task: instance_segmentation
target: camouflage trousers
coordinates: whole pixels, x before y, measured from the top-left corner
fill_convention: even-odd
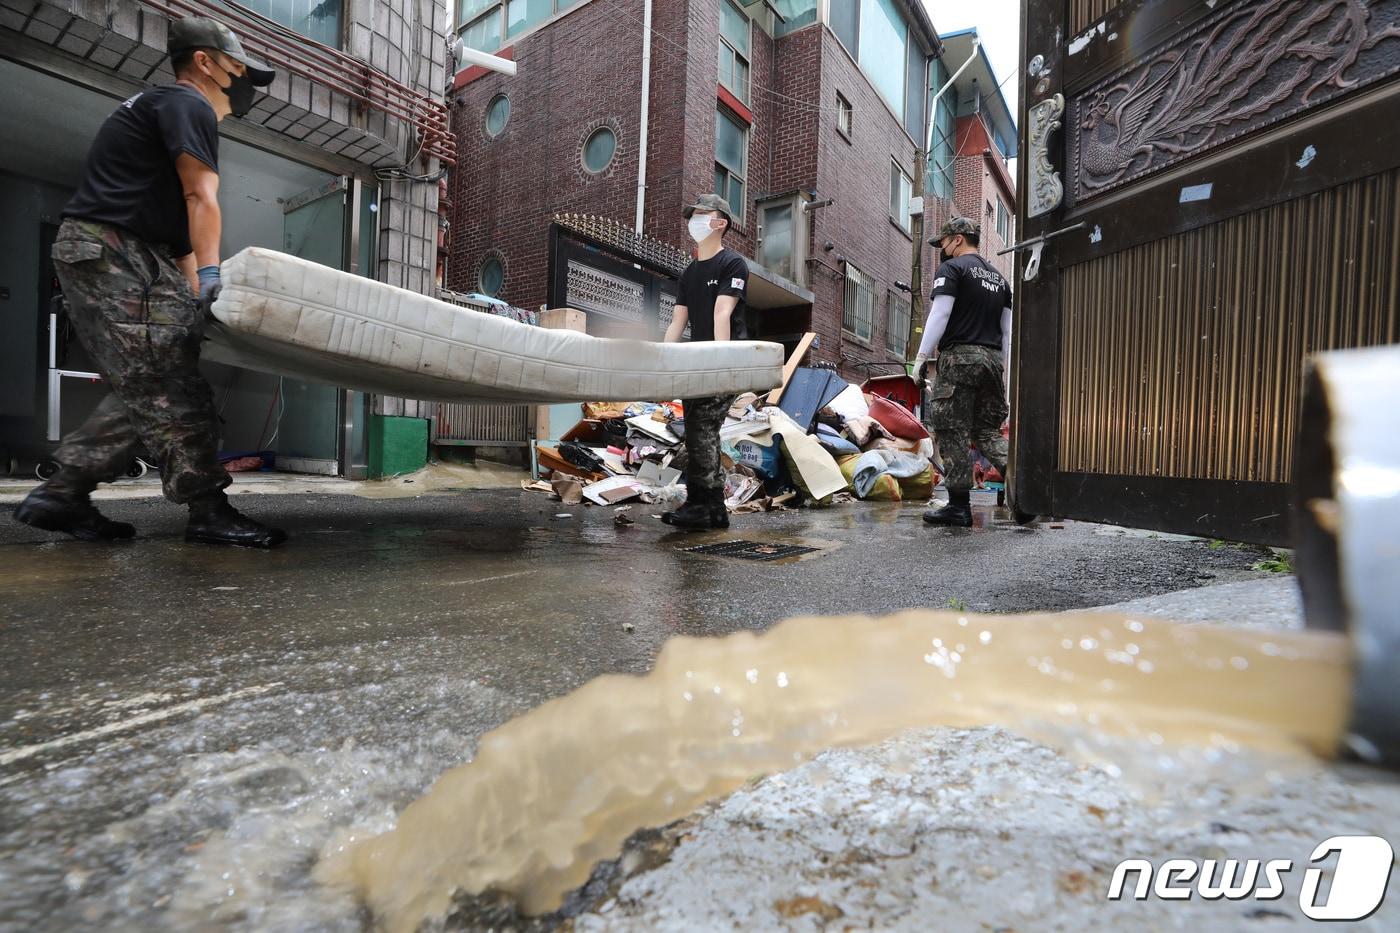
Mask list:
[[[929,409],[929,422],[934,431],[944,468],[946,488],[955,491],[971,490],[973,483],[973,458],[969,447],[973,443],[1005,477],[1008,456],[1007,441],[999,432],[1008,417],[1001,351],[984,346],[963,344],[951,347],[940,354]]]
[[[230,477],[218,460],[217,416],[211,388],[198,369],[205,314],[187,279],[177,267],[167,248],[151,246],[128,232],[107,225],[69,219],[61,225],[52,255],[74,330],[111,390],[83,425],[64,438],[53,458],[64,468],[49,482],[82,493],[121,475],[131,463],[140,442],[160,470],[166,497],[180,504],[230,485]]]
[[[686,479],[688,500],[703,500],[706,495],[718,495],[722,500],[725,480],[722,468],[719,433],[733,401],[732,397],[721,396],[682,400],[685,429],[685,444],[687,456]]]

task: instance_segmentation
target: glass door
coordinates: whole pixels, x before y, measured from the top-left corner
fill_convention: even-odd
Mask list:
[[[284,377],[281,381],[276,438],[269,446],[277,451],[278,468],[287,471],[334,475],[340,472],[343,392],[334,387]],[[343,271],[347,266],[350,219],[350,179],[341,177],[288,199],[284,205],[283,252]]]

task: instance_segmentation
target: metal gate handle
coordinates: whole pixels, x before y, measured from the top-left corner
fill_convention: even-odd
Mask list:
[[[1046,243],[1063,235],[1083,229],[1087,226],[1086,222],[1081,222],[1053,232],[1043,234],[1034,238],[1020,242],[1000,251],[996,255],[1001,255],[1029,250],[1031,254],[1026,266],[1023,278],[1026,283],[1035,280],[1038,276],[1043,248]]]

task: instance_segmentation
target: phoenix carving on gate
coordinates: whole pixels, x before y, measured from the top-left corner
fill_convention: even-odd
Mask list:
[[[1400,38],[1400,5],[1386,0],[1248,0],[1225,10],[1191,38],[1154,55],[1077,100],[1076,175],[1081,199],[1130,180],[1400,68],[1393,56],[1368,64],[1361,76],[1352,73],[1360,58],[1387,40]]]

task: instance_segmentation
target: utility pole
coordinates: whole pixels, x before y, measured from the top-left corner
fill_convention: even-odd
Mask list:
[[[913,251],[911,273],[910,314],[908,338],[906,348],[906,360],[912,364],[920,345],[925,321],[922,314],[925,223],[927,213],[926,204],[912,219]],[[913,177],[913,197],[923,203],[927,167],[927,150],[920,148],[916,150]]]
[[[909,336],[905,359],[910,363],[914,361],[923,335],[924,321],[923,254],[927,211],[926,206],[912,223],[914,238],[913,257],[911,271],[911,306]],[[925,115],[924,147],[915,152],[914,197],[924,198],[927,162],[934,150],[939,104],[946,93],[954,88],[955,84],[978,56],[980,48],[980,37],[973,37],[971,52],[966,60],[931,97]],[[930,80],[926,93],[934,91],[934,83]]]

